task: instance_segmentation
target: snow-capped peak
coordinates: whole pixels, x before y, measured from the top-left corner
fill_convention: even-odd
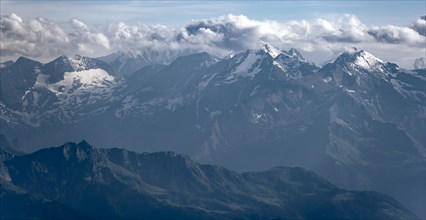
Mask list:
[[[357,51],[351,53],[347,52],[346,52],[339,57],[337,58],[335,62],[342,63],[342,62],[348,64],[353,67],[357,69],[361,69],[369,71],[376,71],[383,72],[385,71],[384,66],[385,66],[385,62],[366,51],[362,50],[355,50]]]
[[[269,54],[272,58],[278,57],[277,56],[282,53],[281,51],[268,44],[264,44],[266,45],[263,45],[262,49],[265,53]]]
[[[79,71],[86,70],[87,68],[87,63],[85,58],[79,55],[75,55],[72,57],[66,57],[66,58],[68,62],[75,71]]]
[[[371,54],[365,51],[361,50],[361,51],[355,53],[355,58],[354,63],[357,65],[366,69],[376,66],[379,64],[383,64],[383,61]]]

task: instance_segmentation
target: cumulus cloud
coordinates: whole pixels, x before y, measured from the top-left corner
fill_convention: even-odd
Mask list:
[[[55,23],[46,20],[42,18],[33,19],[25,22],[24,20],[15,14],[5,16],[1,17],[0,24],[0,35],[1,39],[0,43],[0,47],[2,51],[2,56],[17,56],[22,55],[35,57],[50,56],[54,56],[61,53],[67,49],[65,45],[70,44],[69,39],[65,31]]]
[[[109,40],[103,33],[95,32],[88,26],[82,22],[76,19],[71,20],[72,27],[71,31],[67,31],[62,27],[55,23],[42,18],[38,18],[25,21],[15,13],[10,15],[2,16],[0,22],[0,36],[1,38],[0,47],[2,51],[2,56],[7,56],[11,57],[16,56],[41,57],[54,57],[65,54],[72,54],[76,53],[89,54],[96,54],[96,52],[102,52],[110,50]]]
[[[425,39],[424,36],[421,36],[420,33],[410,28],[406,27],[399,27],[391,25],[387,25],[389,26],[376,27],[372,27],[368,32],[370,35],[374,37],[377,41],[381,42],[397,44],[406,44],[424,46]]]
[[[102,33],[97,33],[92,31],[86,24],[81,21],[77,19],[72,19],[71,23],[74,30],[70,33],[68,35],[72,43],[72,45],[76,45],[78,52],[85,54],[92,54],[99,50],[110,50],[110,43],[108,38]]]
[[[352,15],[344,15],[343,17],[339,18],[336,22],[328,21],[321,19],[317,19],[312,25],[315,32],[320,34],[319,36],[323,38],[328,42],[339,42],[354,43],[358,43],[363,41],[367,41],[371,40],[366,33],[367,28],[366,25],[362,24],[360,20],[356,16]]]
[[[73,19],[65,24],[57,24],[42,18],[24,20],[14,13],[0,18],[2,56],[22,56],[53,58],[60,55],[70,55],[76,53],[88,56],[100,56],[120,50],[141,53],[145,51],[154,51],[172,54],[178,54],[183,51],[206,51],[218,56],[247,49],[259,48],[263,43],[269,43],[277,47],[285,49],[292,47],[298,48],[308,52],[322,51],[331,53],[345,50],[354,46],[361,47],[376,44],[399,46],[399,50],[403,47],[424,50],[426,20],[422,18],[415,21],[411,25],[406,27],[389,25],[385,26],[369,26],[363,23],[354,15],[344,15],[337,19],[329,20],[319,18],[311,21],[303,20],[290,21],[281,23],[276,21],[251,19],[243,15],[227,15],[216,18],[194,21],[180,28],[170,28],[160,25],[153,25],[137,24],[131,25],[121,22],[95,26],[89,25],[77,19]]]
[[[241,50],[252,47],[255,42],[260,40],[261,34],[260,25],[258,21],[251,20],[244,16],[240,16],[228,15],[217,19],[205,20],[194,22],[184,27],[181,31],[178,36],[179,41],[194,45],[201,44],[213,45],[220,49]],[[264,26],[263,34],[270,34],[269,30]]]
[[[354,15],[344,15],[338,19],[331,21],[319,18],[313,21],[291,21],[284,23],[279,23],[275,21],[263,20],[265,21],[252,20],[242,15],[238,16],[228,15],[219,18],[194,22],[186,26],[181,33],[182,38],[195,44],[214,45],[216,49],[240,50],[248,48],[258,48],[260,44],[269,43],[282,48],[297,47],[307,51],[313,51],[317,50],[328,51],[341,51],[351,47],[355,44],[381,43],[396,44],[420,48],[424,47],[425,37],[421,35],[416,31],[408,27],[390,26],[368,26],[364,24]]]
[[[426,36],[426,15],[424,16],[423,16],[415,21],[411,26],[412,29],[416,31],[421,35]]]

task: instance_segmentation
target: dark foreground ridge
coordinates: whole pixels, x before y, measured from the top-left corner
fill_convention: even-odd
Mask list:
[[[205,53],[145,56],[119,52],[103,58],[91,58],[76,55],[72,57],[62,56],[48,63],[42,63],[22,57],[0,69],[0,131],[13,149],[30,152],[49,146],[56,146],[64,140],[77,141],[86,139],[96,146],[108,147],[123,146],[141,152],[171,151],[187,155],[199,163],[214,163],[240,172],[250,170],[264,170],[277,166],[302,167],[313,171],[341,188],[356,190],[372,190],[390,195],[424,220],[426,211],[426,156],[426,69],[407,70],[380,59],[367,51],[357,49],[342,54],[334,60],[320,67],[306,59],[296,49],[280,50],[268,44],[253,50],[246,50],[220,58]]]
[[[301,168],[277,167],[261,172],[252,172],[238,173],[219,166],[199,164],[187,157],[172,152],[138,153],[117,148],[107,149],[94,148],[88,143],[84,141],[78,144],[67,143],[59,147],[47,148],[25,155],[14,155],[0,163],[0,184],[0,219],[145,219],[321,219],[417,219],[414,215],[392,198],[381,193],[349,191],[338,188],[326,180],[312,172]]]

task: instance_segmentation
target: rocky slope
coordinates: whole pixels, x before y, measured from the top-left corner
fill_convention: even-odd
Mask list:
[[[3,162],[9,173],[10,179],[1,178],[2,188],[0,199],[2,219],[30,218],[115,219],[143,218],[158,219],[308,219],[411,219],[417,218],[389,196],[373,192],[359,192],[340,189],[312,172],[301,168],[278,167],[260,172],[252,172],[238,173],[218,166],[199,164],[187,157],[171,152],[145,153],[140,154],[122,149],[97,149],[84,141],[78,144],[67,143],[59,147],[48,148],[26,155],[14,157]]]
[[[241,171],[248,170],[260,170],[276,166],[298,166],[311,169],[340,186],[352,189],[375,190],[392,195],[423,218],[425,211],[425,122],[425,87],[426,73],[424,69],[412,71],[401,69],[397,65],[383,61],[363,50],[343,54],[335,60],[320,68],[307,60],[294,48],[285,52],[266,45],[258,50],[249,50],[218,59],[204,53],[182,56],[167,65],[162,64],[148,65],[129,75],[125,80],[121,80],[111,66],[99,60],[77,56],[73,58],[61,57],[51,63],[45,64],[22,58],[9,66],[0,69],[2,79],[0,111],[2,133],[19,141],[24,149],[36,149],[46,146],[52,146],[67,140],[87,139],[100,146],[127,146],[131,149],[147,151],[171,150],[189,155],[200,162],[212,162]]]

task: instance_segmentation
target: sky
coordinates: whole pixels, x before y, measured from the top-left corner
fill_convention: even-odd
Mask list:
[[[0,0],[1,24],[0,58],[1,62],[23,56],[43,61],[48,61],[58,56],[78,54],[94,57],[103,56],[119,50],[135,53],[142,51],[168,51],[172,53],[183,51],[205,51],[220,57],[247,49],[255,49],[266,43],[282,49],[296,48],[307,58],[319,64],[332,59],[350,48],[355,47],[366,50],[383,60],[393,62],[410,69],[415,59],[426,56],[425,36],[426,20],[420,17],[426,15],[426,4],[424,0],[416,1],[251,1],[85,1],[42,1]]]

